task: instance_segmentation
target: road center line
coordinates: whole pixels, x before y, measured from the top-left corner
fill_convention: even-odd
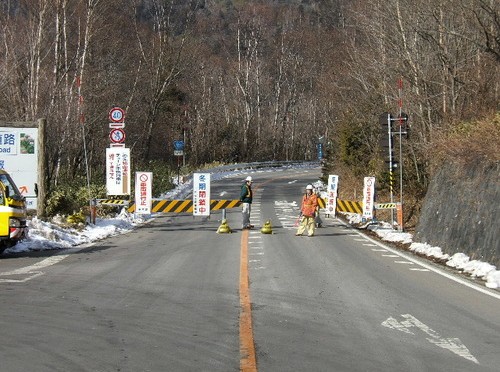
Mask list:
[[[243,230],[241,239],[240,260],[240,277],[239,281],[240,303],[240,317],[239,321],[240,341],[240,371],[247,372],[257,372],[255,350],[252,325],[251,304],[249,286],[248,263],[248,230]]]

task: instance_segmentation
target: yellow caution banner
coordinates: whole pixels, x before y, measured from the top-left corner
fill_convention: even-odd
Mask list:
[[[337,199],[337,204],[336,211],[339,212],[346,212],[353,213],[362,214],[362,202],[352,201],[347,200]],[[318,203],[320,208],[325,209],[327,200],[323,198],[318,198]]]
[[[193,200],[153,200],[152,205],[152,213],[193,213]],[[241,201],[237,200],[210,200],[210,209],[213,210],[226,209],[233,208],[237,207],[241,205]],[[132,202],[127,210],[132,213],[135,211],[135,203]]]
[[[337,199],[337,206],[336,210],[339,212],[344,212],[362,214],[362,202],[346,200]]]
[[[397,203],[376,203],[375,205],[375,209],[396,209],[396,207]]]
[[[122,200],[104,199],[97,199],[98,204],[103,205],[128,205],[130,201],[126,200]]]

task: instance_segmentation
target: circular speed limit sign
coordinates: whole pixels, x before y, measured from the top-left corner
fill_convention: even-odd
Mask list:
[[[118,107],[115,107],[111,109],[109,113],[109,119],[113,122],[117,123],[119,122],[123,122],[125,113],[124,114],[124,110]]]
[[[112,143],[123,143],[125,140],[125,132],[123,129],[119,128],[116,128],[111,130],[109,136]]]

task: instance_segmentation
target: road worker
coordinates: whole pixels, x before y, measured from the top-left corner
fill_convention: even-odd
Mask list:
[[[251,205],[253,198],[253,194],[251,186],[252,184],[252,176],[247,176],[244,182],[241,187],[240,200],[242,203],[242,229],[250,229],[254,227],[250,222]]]
[[[301,208],[301,221],[297,231],[296,236],[302,236],[306,229],[309,237],[313,236],[315,231],[315,219],[319,209],[318,203],[317,196],[313,191],[314,187],[310,184],[308,184],[304,195],[302,199]]]

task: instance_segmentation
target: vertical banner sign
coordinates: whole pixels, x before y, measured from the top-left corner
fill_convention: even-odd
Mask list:
[[[152,180],[153,174],[150,172],[136,172],[135,185],[135,214],[151,214],[152,192]]]
[[[194,173],[193,178],[193,216],[210,216],[210,173]]]
[[[329,175],[328,181],[327,192],[327,201],[326,212],[327,214],[331,214],[336,215],[336,208],[338,193],[338,175]]]
[[[37,165],[38,163],[38,150],[37,146],[38,136],[38,128],[16,128],[4,127],[0,129],[0,168],[8,172],[12,177],[18,187],[21,194],[26,197],[28,209],[36,209],[36,198],[35,185],[38,181]]]
[[[130,169],[130,148],[106,148],[106,181],[107,195],[130,195],[131,182]]]
[[[373,217],[374,202],[375,182],[375,177],[364,177],[363,200],[363,218],[372,219]]]

